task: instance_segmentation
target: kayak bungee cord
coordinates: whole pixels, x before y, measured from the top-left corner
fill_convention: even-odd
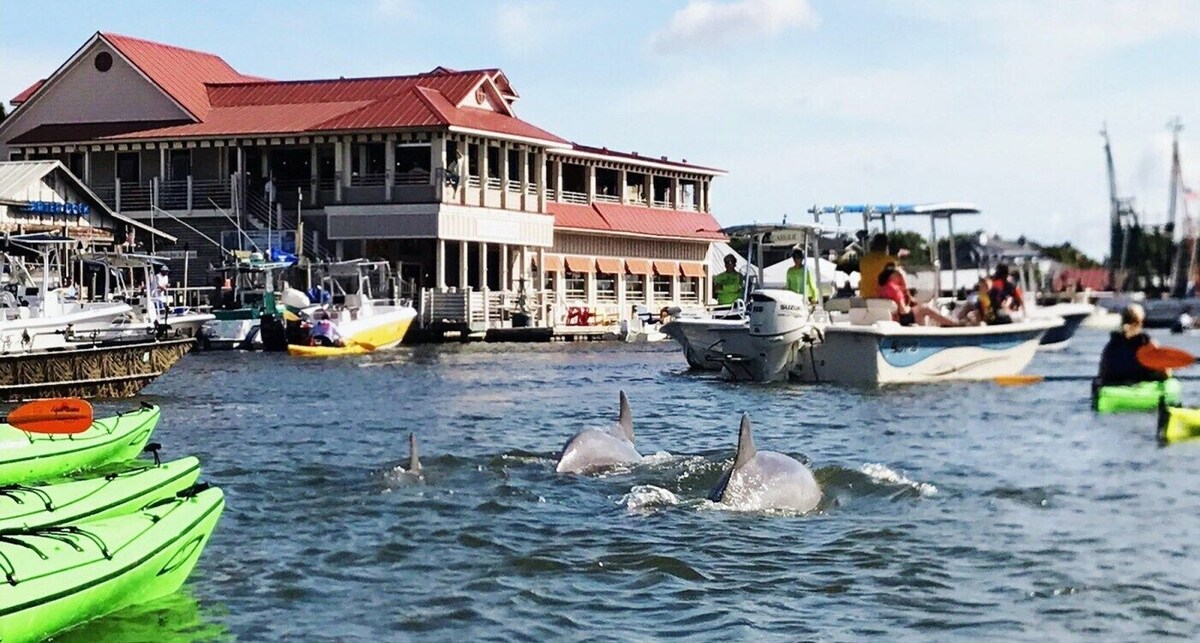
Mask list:
[[[16,504],[23,505],[25,502],[20,496],[18,492],[22,492],[34,495],[44,504],[46,511],[54,511],[53,502],[49,495],[44,490],[37,488],[20,484],[11,484],[13,485],[0,486],[0,497],[7,497],[12,499]]]
[[[62,543],[81,553],[85,550],[71,537],[76,536],[84,538],[92,542],[106,560],[112,560],[112,556],[106,544],[100,537],[93,533],[78,527],[77,526],[52,526],[29,530],[16,530],[9,532],[0,532],[0,543],[4,543],[23,547],[33,552],[42,560],[49,560],[49,556],[32,543],[26,542],[21,539],[40,537]],[[16,576],[16,566],[4,553],[0,551],[0,562],[6,563],[6,567],[0,567],[4,571],[7,582],[14,587],[21,581]]]

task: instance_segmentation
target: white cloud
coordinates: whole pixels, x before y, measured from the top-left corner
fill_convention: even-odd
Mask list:
[[[413,17],[415,12],[412,0],[376,0],[376,12],[385,17],[393,19]]]
[[[651,37],[652,47],[662,54],[776,35],[785,30],[797,27],[815,27],[820,20],[806,0],[741,0],[734,2],[718,2],[714,0],[690,0],[688,4],[673,15],[668,26]]]

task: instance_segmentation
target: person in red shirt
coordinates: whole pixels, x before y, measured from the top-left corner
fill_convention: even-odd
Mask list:
[[[894,264],[888,264],[878,277],[878,296],[889,299],[896,303],[897,309],[893,316],[894,320],[905,326],[917,325],[930,325],[929,320],[933,320],[933,325],[947,327],[958,326],[957,321],[941,313],[928,305],[914,301],[908,289],[903,274],[896,269]]]

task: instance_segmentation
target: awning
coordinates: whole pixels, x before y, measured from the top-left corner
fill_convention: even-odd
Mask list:
[[[663,276],[679,275],[679,266],[678,262],[674,261],[654,260],[653,265],[655,274]]]
[[[644,275],[648,275],[652,274],[650,261],[645,259],[636,259],[630,258],[625,260],[625,266],[627,274]]]
[[[565,256],[567,271],[576,272],[581,272],[586,273],[594,271],[594,261],[591,257],[573,256]]]
[[[545,266],[540,267],[541,272],[561,272],[563,266],[562,257],[557,255],[548,255],[550,254],[544,256]]]
[[[623,262],[621,259],[613,258],[597,258],[596,260],[597,272],[608,274],[618,274],[622,272],[623,268]]]
[[[701,278],[705,276],[705,269],[703,263],[687,262],[681,262],[680,266],[684,276],[691,277]]]

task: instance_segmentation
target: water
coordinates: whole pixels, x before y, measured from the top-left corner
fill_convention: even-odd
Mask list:
[[[1016,640],[1200,637],[1199,494],[1194,492],[1200,443],[1158,448],[1151,415],[1096,416],[1089,410],[1087,382],[1052,382],[1017,388],[970,383],[871,390],[725,383],[712,376],[688,374],[674,345],[593,344],[421,346],[363,358],[303,361],[284,356],[223,353],[189,356],[145,392],[165,409],[157,439],[171,455],[197,454],[205,464],[205,477],[225,489],[229,508],[183,593],[91,623],[63,638],[71,641],[239,638],[257,640],[552,639],[964,639],[972,636]],[[819,513],[806,516],[746,514],[716,509],[703,499],[733,456],[740,412],[751,411],[759,447],[807,459],[826,493]],[[578,428],[612,424],[620,388],[630,395],[639,448],[649,463],[599,477],[563,477],[553,472],[557,451]],[[1085,330],[1067,352],[1038,355],[1031,373],[1090,374],[1105,336]],[[426,470],[423,481],[401,473],[409,430],[417,433]],[[1200,338],[1162,338],[1199,353]],[[1185,382],[1185,398],[1200,402],[1200,382]]]

